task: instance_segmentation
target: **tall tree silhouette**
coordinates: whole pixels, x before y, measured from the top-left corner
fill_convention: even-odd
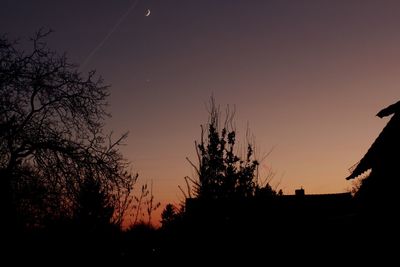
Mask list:
[[[113,221],[118,224],[122,221],[123,215],[130,201],[132,189],[137,177],[125,171],[128,164],[117,149],[127,134],[113,141],[111,135],[103,133],[104,120],[109,116],[106,111],[108,88],[93,70],[86,77],[80,73],[75,65],[69,63],[65,55],[59,55],[47,47],[45,39],[49,32],[39,31],[32,39],[32,50],[28,52],[19,49],[18,44],[10,41],[4,36],[0,38],[0,183],[1,209],[6,215],[1,217],[11,226],[15,225],[16,211],[21,202],[18,196],[19,189],[40,185],[41,195],[36,194],[36,198],[41,198],[46,206],[39,211],[48,213],[54,218],[67,216],[71,217],[82,185],[86,179],[93,179],[100,184],[104,193],[112,199],[114,208]]]
[[[195,142],[198,159],[198,165],[196,165],[189,160],[191,164],[196,170],[198,178],[195,182],[195,192],[198,198],[203,199],[218,199],[244,197],[253,196],[257,187],[257,182],[256,171],[259,164],[254,158],[254,148],[252,144],[247,144],[247,150],[244,158],[237,155],[236,146],[236,132],[233,128],[233,124],[234,112],[230,112],[227,108],[224,125],[220,128],[221,113],[219,107],[217,107],[213,98],[211,97],[209,114],[210,113],[209,121],[205,126],[201,126],[201,138],[199,142]]]
[[[356,195],[369,205],[378,205],[382,208],[391,204],[398,194],[399,182],[400,174],[399,169],[400,159],[399,155],[400,151],[400,101],[380,111],[377,116],[381,118],[388,116],[393,115],[387,124],[364,156],[352,170],[351,175],[345,179],[353,179],[361,175],[365,172],[369,170],[371,171],[369,175],[363,179]]]
[[[107,230],[112,224],[112,219],[114,212],[114,206],[110,196],[104,188],[102,188],[102,184],[98,180],[87,178],[83,183],[78,194],[76,209],[75,208],[74,217],[75,221],[78,223],[82,230],[89,232],[99,232]]]

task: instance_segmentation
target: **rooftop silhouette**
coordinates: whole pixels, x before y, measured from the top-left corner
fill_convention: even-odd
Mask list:
[[[386,172],[392,170],[393,168],[397,168],[398,158],[397,156],[400,150],[400,100],[377,113],[377,116],[381,118],[393,115],[391,119],[364,156],[352,171],[351,175],[345,179],[353,179],[369,170],[381,172],[381,171]]]

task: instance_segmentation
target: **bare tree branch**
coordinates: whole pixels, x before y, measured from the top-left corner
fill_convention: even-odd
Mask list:
[[[114,206],[113,223],[121,224],[125,213],[131,206],[133,188],[138,176],[127,171],[129,164],[118,150],[127,136],[127,132],[114,141],[111,134],[103,134],[104,120],[109,117],[107,110],[108,86],[103,84],[103,79],[93,71],[84,75],[78,72],[76,65],[69,63],[65,55],[59,55],[47,47],[46,38],[52,31],[41,29],[32,37],[32,51],[27,52],[19,50],[16,42],[9,42],[5,36],[0,38],[0,163],[1,178],[6,185],[1,188],[11,193],[16,188],[28,183],[28,178],[32,186],[40,187],[45,192],[39,196],[43,203],[42,211],[54,214],[73,214],[73,209],[80,205],[78,197],[87,180],[93,179],[101,192],[106,195],[110,205]],[[13,197],[9,196],[7,201],[12,201]],[[10,195],[6,191],[3,195]]]

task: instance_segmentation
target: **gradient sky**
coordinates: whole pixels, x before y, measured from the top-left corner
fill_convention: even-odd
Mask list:
[[[193,141],[200,137],[200,124],[206,122],[208,116],[205,105],[212,93],[220,105],[235,104],[237,111],[237,130],[242,138],[248,122],[255,137],[259,155],[275,149],[261,165],[264,171],[271,168],[277,174],[271,184],[281,187],[286,195],[303,185],[307,193],[343,192],[352,186],[345,178],[349,174],[348,169],[362,157],[387,122],[374,116],[380,109],[399,100],[400,70],[400,1],[383,1],[317,0],[313,1],[185,0],[138,0],[137,5],[135,0],[102,1],[0,0],[0,33],[6,33],[12,38],[21,38],[21,44],[41,27],[50,28],[55,31],[48,39],[49,46],[60,52],[67,52],[69,59],[78,64],[82,64],[120,20],[119,25],[81,70],[96,69],[111,86],[110,111],[113,115],[107,126],[118,134],[129,130],[130,134],[123,151],[144,182],[153,180],[155,197],[160,201],[178,203],[182,196],[177,186],[184,184],[183,176],[194,174],[185,157],[195,158]],[[151,16],[145,17],[145,11],[151,8]],[[131,6],[131,11],[121,20]]]

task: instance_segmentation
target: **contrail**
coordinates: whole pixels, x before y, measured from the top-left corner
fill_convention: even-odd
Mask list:
[[[97,52],[106,42],[116,30],[119,26],[125,19],[136,6],[139,1],[140,0],[136,0],[129,8],[118,20],[115,24],[103,39],[91,52],[86,58],[83,62],[80,67],[80,69],[84,68],[91,59]]]

